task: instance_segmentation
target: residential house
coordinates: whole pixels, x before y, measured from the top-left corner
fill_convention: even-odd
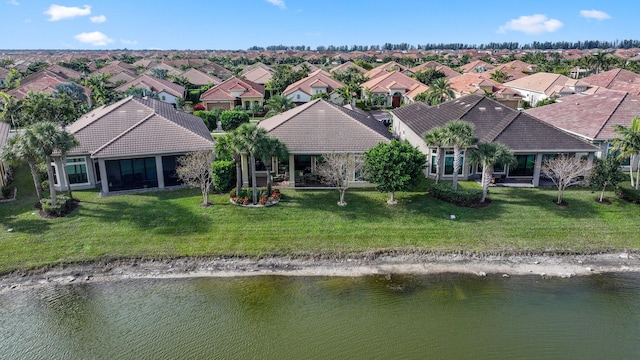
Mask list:
[[[350,110],[322,99],[317,99],[262,121],[257,125],[266,130],[272,136],[277,138],[287,146],[290,155],[288,159],[273,159],[273,168],[277,178],[282,180],[281,187],[306,187],[327,186],[321,184],[316,174],[316,169],[322,154],[332,152],[353,154],[353,156],[361,156],[364,152],[382,142],[389,143],[392,137],[386,127],[372,116],[360,111]],[[350,175],[353,186],[370,186],[363,179],[361,173],[354,172]],[[245,186],[249,184],[249,175],[245,161],[243,172],[243,182]],[[255,174],[261,176],[260,171]]]
[[[112,75],[115,75],[126,70],[130,72],[135,72],[135,68],[133,65],[120,61],[111,61],[104,66],[91,73],[90,76],[100,75],[104,73]]]
[[[212,85],[216,85],[224,81],[213,75],[207,74],[199,70],[191,68],[182,73],[180,76],[184,77],[192,84],[197,86]]]
[[[0,67],[0,88],[4,88],[6,85],[6,80],[8,73],[9,75],[9,70],[8,70],[4,68]]]
[[[540,119],[554,126],[586,140],[600,148],[599,156],[602,157],[609,153],[612,145],[612,140],[617,137],[613,127],[617,125],[629,127],[632,119],[640,114],[640,96],[623,92],[607,91],[590,95],[575,95],[563,98],[556,103],[526,110],[527,113]],[[626,159],[622,166],[628,167],[632,163],[634,170],[637,166],[638,159]]]
[[[318,69],[310,74],[306,77],[290,85],[283,91],[282,95],[290,99],[298,105],[305,103],[310,101],[312,96],[321,93],[328,93],[332,102],[341,104],[343,100],[338,94],[334,93],[334,90],[345,86],[344,84],[332,78],[330,74],[324,70]]]
[[[469,63],[459,67],[459,70],[463,73],[480,73],[494,69],[494,65],[488,63],[482,60],[476,60]]]
[[[132,88],[143,88],[156,93],[161,101],[171,104],[177,104],[179,99],[184,98],[184,87],[166,80],[158,78],[145,74],[143,74],[128,82],[123,84],[114,90],[118,92],[124,92]]]
[[[153,76],[156,76],[155,73],[158,70],[153,70],[156,69],[162,70],[166,71],[166,75],[171,77],[181,75],[182,71],[172,66],[165,63],[158,63],[149,68],[145,73],[145,74]]]
[[[560,74],[541,72],[504,83],[503,85],[511,88],[519,92],[530,105],[534,106],[540,101],[554,96],[559,97],[566,96],[585,91],[588,85],[579,80],[571,79],[568,77]]]
[[[116,74],[112,75],[108,80],[109,83],[114,84],[118,86],[131,81],[135,79],[138,75],[131,71],[126,70]]]
[[[232,72],[222,66],[212,62],[204,64],[199,68],[199,70],[211,75],[213,75],[223,80],[228,79],[233,76]]]
[[[250,81],[254,83],[263,85],[270,81],[273,75],[277,71],[271,67],[261,63],[257,63],[250,66],[240,75]]]
[[[394,71],[392,72],[386,72],[361,84],[361,86],[364,91],[369,93],[373,102],[378,102],[374,99],[379,99],[380,103],[385,106],[399,107],[401,104],[404,96],[422,83],[398,71]]]
[[[51,94],[55,91],[57,85],[72,81],[63,74],[58,74],[45,69],[43,69],[22,79],[19,86],[7,92],[9,95],[13,96],[18,100],[22,100],[27,96],[29,92]],[[85,94],[89,96],[90,89],[81,86],[84,90]]]
[[[596,86],[612,90],[623,91],[638,95],[640,94],[640,75],[630,71],[616,68],[614,69],[582,78],[582,81],[592,86]]]
[[[320,69],[319,67],[315,65],[308,62],[309,61],[304,61],[304,62],[293,67],[294,72],[295,71],[299,71],[305,68],[311,73],[312,72],[314,72]]]
[[[2,153],[3,149],[7,144],[9,134],[10,130],[10,125],[4,122],[0,122],[0,154]],[[0,188],[4,186],[8,185],[8,169],[0,159]]]
[[[386,63],[381,65],[370,70],[365,73],[365,76],[370,79],[373,79],[377,77],[385,75],[392,72],[397,72],[402,73],[405,75],[409,75],[413,73],[405,66],[393,61]]]
[[[519,60],[515,60],[507,63],[501,64],[496,66],[492,69],[481,73],[485,77],[490,79],[493,74],[499,71],[503,73],[507,74],[507,78],[504,82],[522,78],[535,72],[537,66]]]
[[[221,108],[225,110],[232,110],[237,106],[241,106],[248,111],[255,102],[260,105],[264,105],[264,86],[245,79],[232,77],[208,90],[200,96],[200,100],[207,110],[215,108]]]
[[[392,126],[394,135],[401,140],[405,140],[417,147],[428,156],[429,161],[426,176],[436,176],[435,160],[438,149],[425,143],[424,135],[433,128],[443,126],[450,121],[459,119],[475,124],[475,136],[481,142],[499,142],[511,148],[516,156],[518,164],[512,167],[497,167],[494,171],[497,177],[530,182],[534,187],[539,185],[542,161],[546,158],[562,154],[569,154],[586,157],[592,159],[597,148],[584,140],[548,124],[526,113],[515,110],[482,95],[472,94],[431,107],[421,103],[414,103],[392,111]],[[447,147],[444,151],[439,168],[443,179],[453,178],[453,149]],[[463,156],[459,175],[463,179],[480,178],[482,170],[476,166],[470,166]]]
[[[175,172],[178,158],[189,152],[213,149],[213,141],[211,135],[200,118],[176,109],[171,105],[157,100],[146,98],[128,97],[113,104],[100,107],[84,115],[75,122],[67,127],[67,131],[75,136],[81,144],[67,154],[65,167],[72,189],[88,189],[98,187],[103,195],[125,190],[152,189],[160,189],[181,184]],[[67,188],[66,180],[58,176],[62,163],[60,157],[56,157],[54,165],[55,175],[55,186],[59,191]]]
[[[495,97],[496,100],[504,105],[514,109],[521,108],[522,106],[522,96],[516,91],[510,88],[492,80],[486,78],[484,73],[467,73],[453,78],[448,81],[450,87],[454,93],[456,98],[471,94],[488,95]]]
[[[350,70],[348,69],[355,69],[359,72],[363,74],[367,72],[367,70],[361,67],[350,61],[346,61],[348,62],[343,63],[332,68],[328,71],[332,74],[338,72],[345,72]]]
[[[445,65],[443,65],[435,61],[428,61],[424,63],[416,66],[410,69],[411,72],[415,74],[419,71],[423,71],[427,69],[434,69],[443,73],[446,79],[450,79],[462,74]]]
[[[51,72],[55,73],[67,79],[76,79],[76,80],[80,79],[86,75],[72,69],[61,66],[57,64],[49,65],[46,69]]]

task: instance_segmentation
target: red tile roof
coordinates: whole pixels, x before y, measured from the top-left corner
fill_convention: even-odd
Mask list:
[[[201,95],[200,100],[233,100],[236,98],[231,93],[232,88],[238,86],[246,90],[238,97],[264,97],[264,86],[259,84],[254,83],[248,80],[235,77],[233,77],[213,87]]]

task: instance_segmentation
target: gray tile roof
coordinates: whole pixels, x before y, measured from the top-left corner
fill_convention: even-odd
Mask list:
[[[498,102],[481,95],[472,94],[436,106],[428,107],[421,103],[416,103],[391,111],[395,116],[413,131],[421,136],[432,128],[445,125],[449,121],[459,119],[475,124],[475,136],[482,142],[498,141],[508,146],[513,150],[518,152],[531,151],[546,151],[550,152],[571,151],[596,151],[595,147],[579,138],[550,125],[528,114],[509,108]]]
[[[269,133],[284,142],[292,153],[311,153],[315,154],[327,152],[363,152],[367,150],[381,142],[390,142],[392,137],[386,127],[369,115],[358,112],[333,104],[322,99],[318,99],[262,121],[258,126],[265,128]]]
[[[213,140],[208,130],[200,118],[176,109],[171,105],[157,100],[128,97],[116,103],[98,108],[86,114],[72,124],[68,126],[67,130],[78,138],[80,145],[72,151],[72,154],[90,154],[94,157],[129,156],[147,154],[175,153],[211,149],[213,145]]]

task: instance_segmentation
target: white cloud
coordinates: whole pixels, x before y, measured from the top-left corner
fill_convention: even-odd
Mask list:
[[[134,45],[138,43],[136,40],[130,40],[124,39],[120,39],[121,43],[127,45]]]
[[[500,33],[504,33],[508,31],[516,31],[523,32],[527,34],[538,34],[546,32],[555,32],[563,26],[563,23],[556,19],[550,19],[545,15],[536,14],[529,16],[522,16],[517,19],[513,19],[509,21],[504,25],[499,27],[498,32]]]
[[[93,23],[101,23],[106,22],[107,19],[106,18],[104,15],[100,15],[98,16],[90,17],[90,21]]]
[[[278,7],[282,9],[286,9],[286,4],[285,6],[284,0],[265,0],[268,2],[273,5]]]
[[[7,3],[13,5],[17,6],[21,4],[16,0],[8,0]]]
[[[596,10],[581,10],[580,13],[581,16],[589,19],[604,20],[611,19],[610,15],[602,11]]]
[[[50,15],[49,21],[56,21],[64,19],[72,18],[80,16],[86,16],[90,15],[91,11],[91,7],[88,5],[84,5],[84,8],[74,7],[69,7],[52,4],[44,14]]]
[[[83,43],[90,44],[94,46],[105,46],[115,41],[101,32],[96,31],[94,32],[86,33],[82,33],[75,36],[75,39]]]

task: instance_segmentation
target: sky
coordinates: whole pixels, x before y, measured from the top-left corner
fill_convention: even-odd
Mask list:
[[[104,50],[115,49],[240,50],[255,46],[265,47],[270,45],[307,46],[314,50],[319,46],[361,45],[451,43],[478,45],[493,42],[517,42],[525,44],[535,41],[567,41],[640,39],[640,28],[637,24],[640,1],[560,1],[556,0],[483,2],[462,0],[454,1],[410,0],[399,1],[357,0],[157,0],[80,0],[76,1],[0,0],[0,49],[85,49]]]

